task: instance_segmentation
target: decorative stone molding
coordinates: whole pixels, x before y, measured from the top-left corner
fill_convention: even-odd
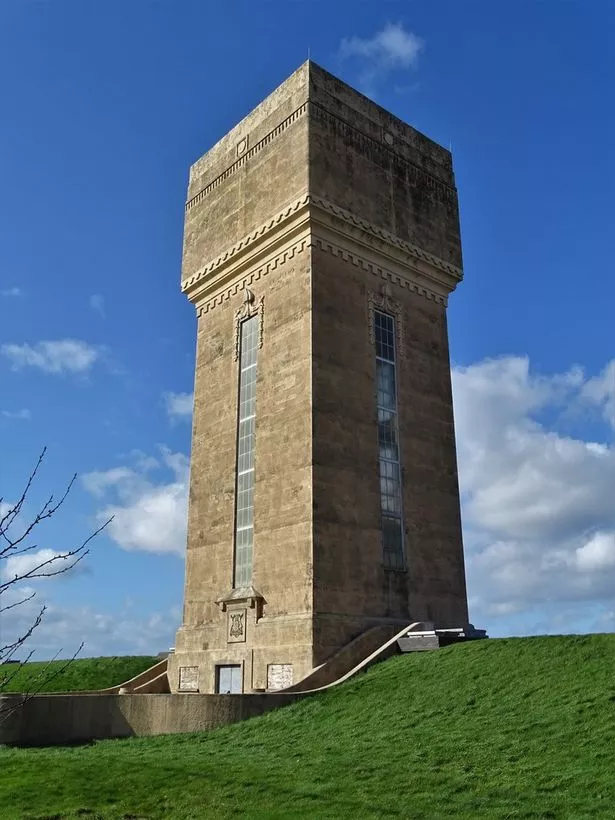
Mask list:
[[[197,316],[199,317],[206,314],[215,307],[222,304],[230,298],[237,295],[240,291],[259,281],[263,277],[280,265],[291,260],[309,247],[309,240],[304,237],[274,256],[270,258],[263,264],[246,274],[229,286],[222,289],[199,305],[197,309]]]
[[[311,195],[309,199],[309,204],[336,217],[344,223],[355,226],[368,234],[393,246],[413,257],[426,262],[435,268],[461,281],[463,277],[462,269],[448,262],[410,242],[406,241],[358,216],[322,198]]]
[[[353,251],[315,236],[311,241],[303,238],[259,267],[227,287],[218,291],[215,295],[199,304],[196,312],[198,317],[205,315],[213,309],[236,295],[242,290],[258,281],[280,265],[291,260],[308,249],[317,249],[350,262],[387,282],[410,291],[444,306],[448,303],[447,296],[434,290],[410,278],[411,272],[406,276],[375,263]]]
[[[368,332],[371,345],[375,346],[375,322],[374,311],[378,309],[393,316],[395,323],[395,330],[397,351],[400,358],[405,358],[403,308],[400,302],[392,298],[390,294],[390,285],[384,282],[379,293],[370,290],[367,294],[368,312]]]
[[[299,222],[314,235],[318,230],[317,225],[325,225],[337,234],[337,242],[330,242],[313,235],[311,243],[304,236],[278,253],[273,253],[264,263],[260,254],[258,267],[250,270],[198,306],[197,315],[201,315],[255,282],[282,263],[292,258],[309,244],[313,244],[336,255],[342,255],[342,238],[355,236],[361,241],[358,249],[354,244],[346,252],[355,263],[373,267],[374,263],[356,253],[361,245],[371,249],[378,258],[383,257],[383,245],[397,256],[397,267],[403,270],[403,276],[397,276],[390,270],[384,278],[443,304],[447,303],[446,293],[453,289],[463,277],[462,269],[324,199],[305,193],[215,259],[210,261],[182,282],[182,290],[189,296],[207,280],[211,280],[229,265],[243,265],[242,260],[252,254],[257,254],[267,240],[272,244],[270,237],[284,234],[293,223]],[[421,276],[413,280],[412,268],[422,263]],[[429,287],[429,279],[435,284],[441,278],[440,287]],[[386,264],[377,266],[380,272],[392,266]]]
[[[210,261],[200,268],[190,277],[182,281],[181,288],[184,292],[192,287],[203,278],[213,275],[217,269],[229,262],[240,253],[256,243],[266,234],[272,231],[282,223],[286,221],[302,208],[308,205],[310,200],[309,194],[305,193],[287,206],[270,219],[244,237],[238,242],[215,259]]]
[[[241,328],[241,323],[255,315],[259,315],[258,349],[262,349],[263,343],[264,319],[264,296],[261,296],[256,303],[254,293],[246,287],[244,290],[244,301],[242,307],[235,312],[235,334],[234,361],[238,361],[240,354]]]
[[[294,111],[277,126],[251,148],[244,151],[229,167],[213,180],[194,196],[186,202],[185,207],[186,212],[190,210],[201,202],[203,198],[239,169],[252,157],[256,154],[284,131],[307,111],[307,101]],[[236,151],[239,156],[239,144]]]
[[[368,135],[350,123],[327,109],[319,103],[309,99],[308,104],[310,116],[325,122],[355,148],[376,161],[382,164],[385,158],[401,165],[408,171],[411,181],[422,186],[432,193],[438,201],[451,205],[455,205],[456,195],[455,188],[445,182],[394,151],[394,143],[385,144],[377,139]]]
[[[251,586],[233,589],[227,594],[217,599],[216,603],[223,612],[229,611],[236,612],[243,609],[245,611],[248,607],[255,610],[255,617],[257,621],[262,615],[262,610],[266,602],[263,596]]]
[[[229,609],[227,612],[227,643],[246,642],[247,624],[247,609],[244,607],[236,609]]]
[[[315,237],[312,246],[351,263],[390,283],[409,290],[441,305],[447,306],[447,297],[396,272],[388,269],[346,248]]]
[[[392,134],[385,132],[382,141],[375,139],[313,100],[307,100],[253,146],[249,149],[247,136],[238,142],[236,149],[237,159],[218,176],[185,203],[186,212],[196,206],[213,190],[233,174],[261,150],[307,112],[315,118],[328,124],[354,146],[358,150],[381,162],[386,160],[401,164],[409,174],[412,182],[419,184],[432,193],[437,200],[453,206],[455,202],[455,188],[394,151],[395,141]]]

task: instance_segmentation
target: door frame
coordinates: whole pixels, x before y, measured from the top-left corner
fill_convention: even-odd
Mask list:
[[[244,661],[228,661],[223,661],[215,663],[214,670],[214,692],[217,694],[228,694],[219,691],[220,673],[221,668],[226,668],[230,667],[239,669],[240,681],[240,692],[231,694],[244,694]]]

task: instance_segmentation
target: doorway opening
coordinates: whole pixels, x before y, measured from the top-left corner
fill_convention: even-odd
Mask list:
[[[242,694],[242,674],[241,665],[216,665],[216,693],[225,694]]]

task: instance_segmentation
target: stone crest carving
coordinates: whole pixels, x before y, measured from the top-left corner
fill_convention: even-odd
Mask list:
[[[246,638],[246,609],[232,609],[227,612],[227,643],[245,642]]]
[[[234,360],[238,361],[240,353],[241,329],[241,322],[257,314],[259,317],[258,340],[258,347],[262,349],[263,341],[264,317],[264,297],[262,295],[257,301],[254,294],[250,289],[244,288],[244,298],[242,307],[235,312],[235,339]]]

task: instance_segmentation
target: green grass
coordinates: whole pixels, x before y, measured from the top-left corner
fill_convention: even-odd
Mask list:
[[[105,741],[82,747],[43,749],[0,749],[0,818],[162,818],[173,820],[192,818],[349,818],[356,820],[371,818],[614,818],[615,807],[615,634],[481,641],[429,653],[395,656],[342,686],[255,719],[204,734]]]
[[[126,656],[124,657],[109,657],[76,659],[66,665],[66,661],[40,662],[30,662],[21,667],[7,685],[2,689],[2,680],[13,673],[13,664],[0,667],[0,692],[45,692],[78,691],[107,688],[124,682],[158,662],[159,658],[148,656]],[[57,674],[65,664],[65,669]]]

